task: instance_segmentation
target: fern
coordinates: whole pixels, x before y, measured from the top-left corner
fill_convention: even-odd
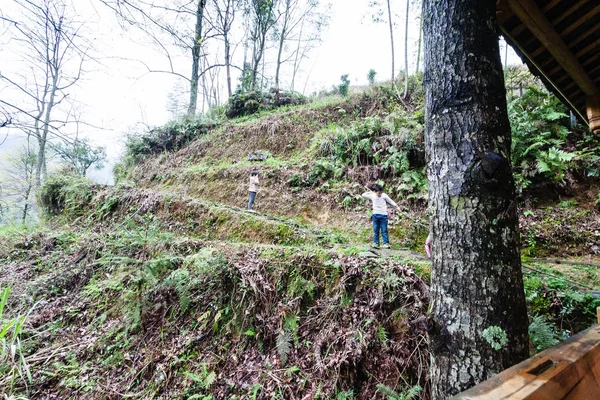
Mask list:
[[[189,372],[184,372],[185,376],[190,379],[197,384],[198,384],[201,389],[209,389],[211,385],[215,382],[216,378],[216,373],[213,371],[209,371],[206,363],[202,363],[201,366],[200,374],[196,374]]]
[[[529,327],[529,336],[531,341],[535,347],[536,351],[538,352],[555,345],[559,343],[560,335],[556,331],[552,324],[545,319],[542,315],[537,315],[533,317]]]
[[[285,330],[280,330],[280,331],[277,337],[276,344],[277,349],[279,357],[283,365],[286,363],[290,352],[292,348],[292,336],[290,332]]]
[[[415,399],[422,390],[422,388],[417,385],[407,389],[403,393],[399,393],[395,391],[387,386],[382,384],[377,384],[377,390],[383,394],[387,396],[388,400],[410,400]]]

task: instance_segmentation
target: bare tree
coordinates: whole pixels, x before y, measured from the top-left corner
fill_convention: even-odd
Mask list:
[[[423,21],[422,14],[419,19],[419,32],[417,48],[416,68],[415,72],[418,74],[420,66],[421,56],[422,41],[423,25]]]
[[[22,223],[25,223],[30,215],[35,202],[31,200],[35,182],[35,172],[37,161],[37,156],[29,145],[25,145],[14,153],[7,156],[2,164],[2,176],[4,183],[2,197],[5,201],[5,207],[9,209],[13,208],[17,208],[17,214]]]
[[[212,0],[208,9],[209,11],[207,16],[212,26],[220,36],[222,36],[224,44],[224,57],[228,95],[230,97],[232,93],[231,60],[231,32],[236,14],[236,8],[239,7],[240,0]]]
[[[391,0],[386,0],[386,5],[387,21],[384,17],[384,11],[382,6],[379,0],[371,0],[369,3],[369,7],[373,9],[371,17],[372,21],[376,23],[387,22],[389,27],[390,38],[391,60],[391,80],[393,85],[395,78],[395,55],[394,34],[393,29],[394,27],[392,9],[391,4]]]
[[[284,0],[279,3],[278,13],[278,23],[275,27],[275,35],[277,42],[277,53],[275,77],[275,86],[279,88],[280,84],[281,70],[283,65],[293,60],[292,77],[292,81],[295,81],[295,76],[300,67],[300,63],[307,57],[309,52],[321,41],[321,35],[324,27],[328,26],[329,20],[329,16],[326,11],[320,9],[320,0]],[[287,49],[289,41],[295,44],[291,50]]]
[[[404,52],[405,64],[405,85],[404,90],[403,97],[406,97],[408,93],[409,77],[409,69],[408,46],[408,32],[409,20],[410,4],[410,0],[406,0],[405,30]]]
[[[252,63],[250,73],[250,87],[252,90],[256,89],[259,68],[263,59],[265,53],[267,41],[267,35],[275,25],[277,21],[275,10],[279,0],[250,0],[249,9],[249,13],[251,22],[250,33],[250,38],[252,45]]]
[[[212,64],[203,68],[207,41],[214,36],[223,33],[213,33],[211,24],[205,24],[206,16],[207,0],[177,0],[166,6],[164,2],[159,2],[152,0],[99,0],[113,10],[126,25],[140,29],[153,44],[163,55],[168,65],[168,68],[155,68],[140,60],[150,73],[167,73],[183,79],[189,83],[189,100],[186,115],[191,116],[196,113],[198,102],[199,83],[203,75],[210,69],[225,66],[224,64]],[[175,60],[178,50],[188,54],[188,65],[191,71],[189,76],[177,68]]]
[[[0,73],[0,80],[24,99],[23,106],[17,103],[0,100],[3,105],[19,112],[20,118],[17,127],[36,139],[38,144],[35,174],[35,186],[39,187],[47,174],[46,147],[51,135],[62,137],[61,129],[72,122],[70,110],[60,117],[56,115],[58,106],[69,99],[69,91],[80,79],[90,46],[81,33],[84,23],[76,21],[71,12],[74,6],[67,0],[12,0],[22,12],[21,18],[0,17],[3,21],[8,23],[10,32],[22,47],[22,54],[27,67],[23,67],[24,73],[15,73],[12,77]]]

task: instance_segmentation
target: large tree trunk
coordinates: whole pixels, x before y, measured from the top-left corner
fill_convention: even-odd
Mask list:
[[[431,276],[432,316],[433,320],[430,336],[432,357],[431,384],[434,399],[439,400],[462,391],[528,357],[528,323],[521,272],[517,210],[510,161],[511,137],[497,34],[495,30],[495,0],[425,0],[423,7],[425,59],[426,125],[426,147],[428,159],[429,199],[432,215],[431,225],[433,258]],[[499,330],[500,349],[496,351],[482,333],[487,329],[487,333]],[[501,338],[504,332],[508,340],[505,344]]]
[[[391,78],[392,85],[394,84],[395,76],[395,61],[394,44],[393,29],[393,25],[391,9],[390,0],[387,0],[388,19],[389,25],[390,34],[391,46],[391,53],[392,63],[391,65],[392,69],[392,73]]]
[[[202,35],[203,17],[206,0],[198,0],[196,15],[196,21],[194,38],[194,42],[191,50],[192,54],[192,71],[190,79],[190,99],[187,112],[188,117],[195,115],[197,107],[198,90],[199,80],[200,57],[202,42]]]

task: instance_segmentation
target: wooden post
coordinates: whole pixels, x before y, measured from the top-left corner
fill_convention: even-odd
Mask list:
[[[597,319],[599,325],[600,323],[600,307],[597,307]]]
[[[589,124],[591,131],[595,133],[600,134],[600,95],[593,96],[586,96],[586,107]]]

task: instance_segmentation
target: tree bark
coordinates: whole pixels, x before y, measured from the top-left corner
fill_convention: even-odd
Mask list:
[[[495,20],[495,0],[425,0],[423,4],[425,62],[424,82],[426,95],[425,114],[426,149],[428,159],[429,201],[432,212],[431,229],[432,238],[431,305],[433,322],[430,337],[432,360],[430,373],[433,399],[440,400],[458,393],[528,357],[528,322],[522,281],[516,200],[510,162],[511,134],[507,113],[504,83]],[[507,342],[496,351],[482,333],[489,327],[498,327],[506,334]]]
[[[204,9],[206,4],[206,0],[198,0],[196,15],[196,21],[193,45],[191,49],[192,57],[192,71],[190,79],[190,99],[188,107],[187,114],[190,117],[195,115],[197,107],[200,62],[200,57],[202,42],[202,31],[204,15]]]
[[[394,44],[393,29],[393,25],[391,9],[390,0],[387,0],[388,18],[390,34],[391,45],[392,71],[391,79],[392,85],[394,84],[395,76],[395,61]]]

